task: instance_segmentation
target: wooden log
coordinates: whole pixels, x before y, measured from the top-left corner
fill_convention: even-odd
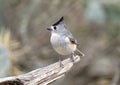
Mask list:
[[[72,63],[69,57],[68,59],[63,60],[62,62],[64,66],[65,67],[60,67],[59,62],[57,62],[48,66],[34,70],[28,73],[17,76],[15,76],[3,78],[0,79],[0,85],[46,85],[62,77],[63,76],[65,76],[65,73],[70,70],[73,65],[73,61]],[[80,60],[80,56],[77,55],[73,58],[75,58],[75,62],[74,63],[78,62]]]

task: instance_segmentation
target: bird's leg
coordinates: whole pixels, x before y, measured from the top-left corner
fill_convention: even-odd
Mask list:
[[[60,55],[59,58],[60,67],[64,67],[63,63],[62,65],[62,60]]]
[[[74,62],[75,61],[74,56],[75,56],[74,51],[71,55],[71,57],[70,57],[72,62]]]

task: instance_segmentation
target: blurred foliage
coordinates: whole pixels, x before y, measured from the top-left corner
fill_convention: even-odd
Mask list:
[[[0,77],[5,77],[13,74],[17,74],[21,72],[18,70],[19,69],[15,67],[17,66],[12,64],[15,63],[16,60],[14,56],[15,56],[13,53],[13,49],[17,47],[18,46],[17,42],[16,42],[13,40],[11,40],[11,36],[10,32],[11,34],[10,30],[7,29],[3,27],[1,27],[0,34]],[[14,73],[14,72],[16,68],[16,73]]]
[[[10,54],[8,50],[9,46],[8,43],[9,45],[10,36],[10,32],[6,30],[7,31],[1,30],[0,35],[0,77],[4,77],[9,75],[10,73],[9,72],[11,69],[11,65]],[[3,27],[2,29],[4,29]]]
[[[120,55],[120,7],[120,1],[118,0],[68,0],[13,0],[0,0],[0,61],[4,61],[0,63],[0,73],[6,67],[4,72],[1,77],[12,75],[18,75],[32,70],[37,68],[46,66],[54,62],[58,61],[58,54],[53,50],[51,45],[49,41],[50,37],[50,33],[45,29],[56,21],[62,16],[66,17],[65,18],[65,22],[68,28],[80,44],[79,49],[85,53],[85,57],[80,59],[82,60],[73,66],[73,68],[67,73],[65,77],[58,80],[51,85],[55,85],[98,85],[117,85],[117,83],[120,83],[119,77],[119,73]]]

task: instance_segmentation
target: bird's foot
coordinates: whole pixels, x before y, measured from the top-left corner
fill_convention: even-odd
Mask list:
[[[72,62],[74,63],[75,62],[74,55],[73,55],[70,57]]]
[[[60,66],[61,67],[63,68],[64,66],[61,60],[60,62],[59,60]]]

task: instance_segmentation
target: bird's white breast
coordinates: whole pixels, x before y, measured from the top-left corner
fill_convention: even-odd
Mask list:
[[[50,40],[53,47],[55,51],[57,51],[59,54],[64,55],[68,55],[75,51],[76,49],[76,45],[72,44],[69,39],[68,37],[62,36],[56,33],[52,33],[51,38],[51,40]]]

